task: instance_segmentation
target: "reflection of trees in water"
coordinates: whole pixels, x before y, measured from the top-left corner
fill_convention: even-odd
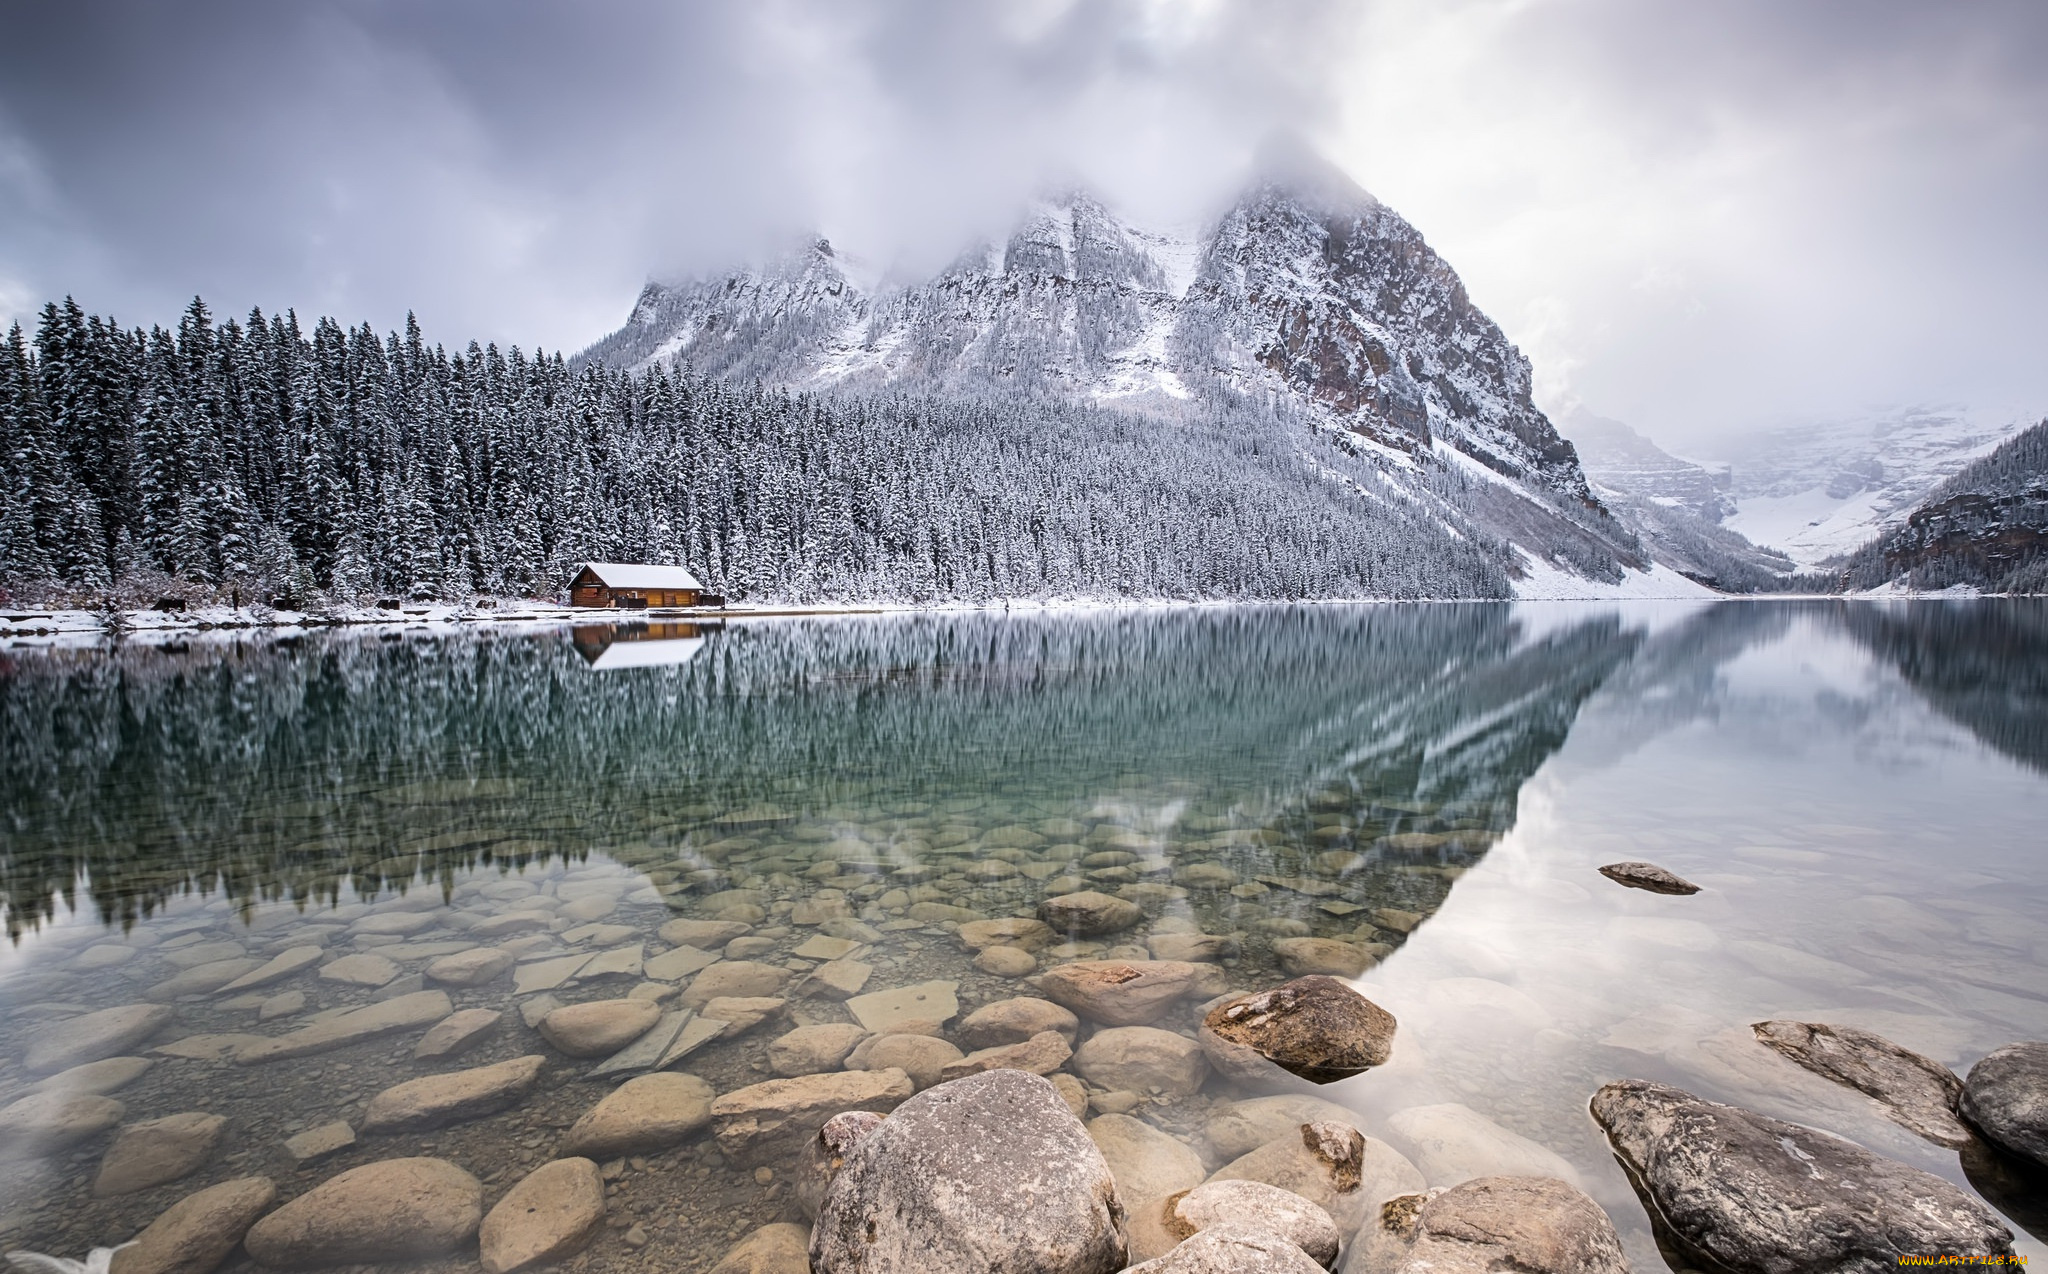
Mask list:
[[[2034,769],[2048,771],[2048,601],[2033,599],[1986,599],[1961,602],[1849,604],[1840,608],[1845,627],[1880,658],[1888,662],[1940,713],[1965,726],[1986,744]]]
[[[18,927],[85,873],[102,908],[128,917],[185,888],[221,886],[236,897],[332,897],[344,879],[400,882],[542,855],[602,850],[640,863],[726,833],[735,810],[760,806],[836,819],[967,795],[1037,802],[1040,806],[1141,808],[1154,821],[1266,830],[1253,849],[1270,872],[1332,847],[1469,857],[1512,823],[1518,786],[1561,742],[1581,702],[1633,649],[1637,639],[1607,615],[1526,642],[1507,605],[1272,608],[1083,616],[897,616],[761,622],[727,628],[685,665],[593,674],[558,632],[386,641],[334,633],[293,640],[23,655],[0,679],[0,742],[10,759],[0,850],[0,894]]]

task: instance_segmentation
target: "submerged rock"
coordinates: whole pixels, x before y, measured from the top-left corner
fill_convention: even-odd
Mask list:
[[[918,1090],[923,1090],[942,1082],[945,1067],[962,1059],[964,1055],[959,1047],[941,1038],[922,1035],[891,1034],[867,1037],[844,1060],[845,1068],[851,1070],[881,1070],[896,1068],[904,1070]]]
[[[538,1031],[554,1047],[571,1057],[586,1058],[607,1056],[623,1048],[651,1030],[665,1015],[659,1005],[644,1000],[614,999],[568,1005],[551,1011],[539,1022]]]
[[[123,1129],[103,1157],[93,1185],[93,1196],[103,1198],[139,1192],[186,1176],[205,1165],[219,1145],[228,1123],[225,1117],[204,1112],[185,1112],[138,1123]]]
[[[1308,1094],[1282,1094],[1233,1102],[1211,1109],[1205,1127],[1205,1136],[1215,1155],[1226,1162],[1282,1137],[1297,1135],[1303,1123],[1331,1122],[1356,1125],[1359,1117],[1346,1107]]]
[[[715,1090],[698,1076],[677,1072],[658,1072],[628,1080],[598,1102],[569,1129],[562,1142],[562,1154],[603,1160],[627,1154],[656,1152],[683,1143],[710,1122]]]
[[[1125,1274],[1321,1274],[1324,1267],[1295,1244],[1273,1234],[1228,1227],[1204,1230],[1180,1243],[1164,1256],[1130,1267]]]
[[[958,1013],[957,982],[931,981],[904,987],[854,996],[845,1001],[847,1009],[864,1028],[877,1034],[935,1034]]]
[[[1110,1274],[1124,1267],[1123,1211],[1107,1163],[1049,1082],[1024,1072],[1001,1069],[947,1083],[910,1099],[854,1146],[826,1194],[809,1246],[814,1274]]]
[[[127,1246],[115,1252],[109,1274],[210,1274],[239,1246],[251,1225],[274,1204],[278,1193],[273,1182],[266,1178],[252,1177],[228,1181],[187,1196],[158,1216]]]
[[[1344,978],[1356,978],[1377,961],[1360,946],[1334,939],[1310,937],[1295,937],[1275,940],[1272,947],[1284,970],[1292,976],[1326,975]]]
[[[1078,1038],[1080,1022],[1072,1011],[1048,1000],[1030,997],[1017,997],[989,1003],[974,1011],[961,1021],[954,1034],[962,1048],[973,1050],[1023,1042],[1043,1031],[1056,1031],[1071,1044]]]
[[[1690,895],[1699,892],[1698,886],[1657,865],[1638,861],[1626,861],[1603,866],[1598,869],[1602,875],[1625,886],[1668,895]]]
[[[1476,1177],[1502,1175],[1561,1178],[1577,1186],[1579,1177],[1570,1163],[1546,1147],[1510,1131],[1468,1107],[1458,1103],[1443,1103],[1400,1110],[1388,1118],[1387,1126],[1409,1145],[1419,1167],[1432,1186],[1451,1186]]]
[[[768,1047],[768,1060],[771,1070],[777,1075],[789,1077],[813,1074],[837,1068],[869,1032],[855,1024],[829,1023],[798,1027],[772,1041]]]
[[[492,1035],[502,1022],[504,1014],[500,1010],[469,1009],[458,1011],[431,1028],[416,1045],[413,1055],[416,1060],[438,1059],[457,1055],[468,1050]]]
[[[515,1184],[482,1221],[479,1233],[480,1261],[487,1274],[501,1274],[560,1261],[582,1249],[603,1227],[606,1218],[605,1183],[596,1163],[586,1158],[564,1158],[545,1163]]]
[[[1327,1083],[1357,1074],[1387,1061],[1397,1024],[1393,1016],[1337,978],[1311,974],[1266,991],[1236,997],[1213,1007],[1202,1022],[1200,1040],[1215,1069],[1236,1080],[1259,1080],[1270,1074],[1261,1059],[1314,1083]]]
[[[30,1074],[47,1074],[122,1054],[156,1036],[174,1020],[177,1011],[167,1005],[135,1004],[106,1009],[38,1027],[22,1064]]]
[[[1074,1055],[1066,1039],[1054,1031],[1044,1031],[1023,1042],[978,1050],[944,1066],[941,1073],[943,1081],[951,1081],[982,1072],[1003,1069],[1015,1069],[1045,1076],[1061,1068]]]
[[[121,1101],[103,1096],[52,1091],[32,1094],[0,1109],[0,1154],[41,1154],[71,1146],[117,1126],[125,1115],[126,1107]]]
[[[1089,1019],[1110,1026],[1150,1025],[1160,1020],[1168,1006],[1206,986],[1208,976],[1220,972],[1211,966],[1179,961],[1135,960],[1127,961],[1080,961],[1052,968],[1039,979],[1041,989],[1048,998]]]
[[[1177,1243],[1197,1233],[1217,1229],[1234,1229],[1271,1235],[1295,1245],[1321,1266],[1332,1267],[1339,1253],[1340,1236],[1336,1223],[1326,1210],[1293,1192],[1260,1182],[1245,1180],[1212,1181],[1165,1200],[1160,1210],[1163,1231]]]
[[[1993,1051],[1971,1068],[1958,1105],[1962,1116],[2000,1147],[2048,1166],[2048,1041],[2016,1043]]]
[[[1078,938],[1098,937],[1131,928],[1144,918],[1142,909],[1131,902],[1090,890],[1064,894],[1046,899],[1038,907],[1038,917],[1052,931]]]
[[[1197,1151],[1158,1129],[1126,1114],[1104,1114],[1086,1124],[1086,1131],[1108,1165],[1126,1208],[1193,1188],[1202,1182],[1207,1172]]]
[[[786,1223],[775,1223],[756,1229],[737,1244],[710,1270],[708,1274],[812,1274],[808,1246],[810,1235],[802,1226]]]
[[[915,1088],[901,1069],[873,1071],[850,1071],[772,1080],[719,1096],[711,1105],[715,1136],[721,1151],[738,1166],[749,1167],[776,1161],[794,1153],[832,1116],[852,1109],[886,1113],[911,1096]]]
[[[455,1009],[446,992],[436,990],[411,993],[347,1012],[260,1043],[249,1044],[237,1049],[233,1057],[239,1064],[256,1064],[317,1054],[388,1034],[427,1027],[450,1016]]]
[[[1843,1139],[1640,1079],[1608,1083],[1592,1098],[1591,1111],[1678,1244],[1700,1257],[1737,1270],[1759,1269],[1798,1274],[1808,1272],[1896,1270],[1904,1256],[1940,1253],[1960,1257],[2008,1254],[2013,1235],[1982,1203],[1940,1178],[1874,1154]]]
[[[531,1055],[481,1067],[408,1081],[381,1091],[369,1104],[362,1121],[362,1131],[369,1133],[423,1131],[496,1113],[518,1102],[534,1085],[547,1059],[539,1055]]]
[[[1086,1041],[1074,1055],[1074,1070],[1102,1089],[1184,1097],[1199,1091],[1210,1070],[1202,1046],[1195,1040],[1155,1027],[1135,1026],[1099,1030]]]
[[[1494,1176],[1477,1178],[1433,1196],[1410,1195],[1389,1204],[1357,1238],[1344,1274],[1488,1274],[1509,1269],[1521,1274],[1628,1274],[1628,1266],[1613,1224],[1596,1202],[1570,1184],[1552,1178]]]
[[[1295,1193],[1325,1209],[1346,1234],[1361,1225],[1382,1202],[1395,1196],[1425,1189],[1423,1173],[1386,1143],[1367,1137],[1348,1122],[1311,1122],[1224,1165],[1207,1179],[1211,1181],[1240,1180],[1256,1181]]]
[[[473,1175],[451,1163],[432,1158],[403,1158],[372,1163],[337,1175],[261,1219],[248,1232],[243,1245],[256,1261],[276,1269],[299,1270],[341,1265],[415,1260],[444,1255],[461,1247],[478,1231],[482,1218],[483,1187]]]
[[[1799,1065],[1834,1082],[1857,1089],[1879,1102],[1887,1117],[1935,1143],[1957,1149],[1969,1143],[1971,1134],[1954,1113],[1964,1085],[1948,1068],[1877,1035],[1850,1027],[1779,1020],[1754,1023],[1752,1029],[1760,1042]]]

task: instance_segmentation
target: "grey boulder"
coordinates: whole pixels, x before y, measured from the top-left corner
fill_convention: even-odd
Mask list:
[[[1777,1274],[1874,1274],[1899,1268],[1902,1256],[1939,1253],[1973,1257],[2009,1253],[2013,1235],[1982,1203],[1938,1177],[1893,1161],[1830,1134],[1696,1097],[1676,1088],[1641,1080],[1622,1080],[1603,1086],[1592,1099],[1591,1110],[1674,1242],[1690,1255],[1737,1270],[1767,1270]]]
[[[2037,1041],[2012,1044],[1994,1051],[1972,1067],[1964,1084],[1959,1106],[1960,1114],[1998,1146],[2041,1164],[2048,1165],[2048,1042]]]
[[[1833,1082],[1857,1089],[1877,1101],[1887,1117],[1935,1143],[1957,1149],[1968,1144],[1972,1135],[1954,1113],[1964,1085],[1947,1067],[1874,1034],[1850,1027],[1780,1020],[1755,1023],[1751,1028],[1760,1042],[1799,1065]]]
[[[945,1083],[909,1099],[853,1146],[826,1193],[811,1240],[810,1257],[814,1274],[1114,1274],[1125,1261],[1124,1211],[1106,1162],[1050,1081],[1024,1071],[994,1070]]]
[[[1476,1178],[1434,1195],[1407,1195],[1390,1202],[1356,1239],[1344,1274],[1488,1274],[1509,1269],[1521,1274],[1628,1274],[1627,1262],[1612,1222],[1596,1202],[1568,1182],[1544,1177],[1493,1176]]]

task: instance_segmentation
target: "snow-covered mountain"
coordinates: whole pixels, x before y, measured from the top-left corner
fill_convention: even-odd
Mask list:
[[[1713,454],[1699,458],[1726,471],[1726,491],[1733,508],[1723,523],[1755,542],[1780,549],[1807,568],[1849,552],[1898,526],[1937,486],[2023,428],[2028,421],[1978,419],[1957,410],[1912,409],[1870,417],[1737,436],[1710,448]]]
[[[674,360],[725,376],[807,389],[897,388],[946,394],[1045,395],[1172,421],[1249,407],[1304,420],[1303,447],[1335,445],[1374,460],[1395,490],[1442,519],[1450,533],[1510,542],[1510,574],[1624,584],[1653,570],[1640,544],[1594,497],[1575,451],[1532,401],[1530,363],[1468,296],[1454,271],[1402,217],[1322,162],[1294,156],[1280,160],[1214,223],[1196,232],[1138,226],[1080,190],[1035,203],[1004,242],[975,245],[934,277],[910,283],[870,284],[822,238],[775,262],[695,279],[648,284],[624,326],[581,356],[628,368]]]
[[[2048,593],[2048,419],[2025,430],[1940,483],[1918,507],[1845,560],[1842,573],[1844,587],[1863,590],[1934,591],[1959,586],[1968,591],[2037,594]]]
[[[1599,416],[1580,408],[1567,413],[1560,424],[1576,448],[1587,477],[1602,486],[1686,511],[1709,522],[1719,522],[1736,510],[1727,493],[1727,475],[1670,454],[1625,423]]]

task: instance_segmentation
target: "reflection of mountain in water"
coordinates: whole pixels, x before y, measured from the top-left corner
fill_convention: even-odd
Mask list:
[[[1939,712],[1967,728],[1986,744],[2034,769],[2048,771],[2048,600],[2016,599],[1957,603],[1931,602],[1849,606],[1844,608],[1846,627],[1879,657],[1896,666],[1900,674]]]
[[[1043,812],[1089,811],[1152,836],[1164,854],[1195,837],[1228,839],[1241,871],[1296,880],[1316,857],[1324,874],[1369,873],[1470,860],[1513,822],[1518,787],[1561,743],[1579,706],[1640,640],[1609,613],[1529,640],[1506,605],[1283,608],[1086,616],[900,616],[764,622],[669,640],[703,643],[687,663],[590,678],[584,661],[635,643],[531,634],[378,642],[338,634],[275,642],[27,656],[0,681],[0,741],[10,758],[0,853],[0,894],[18,927],[84,872],[103,907],[127,915],[188,887],[222,886],[237,896],[331,897],[344,879],[403,882],[476,864],[600,850],[685,889],[723,874],[695,849],[753,821],[850,822],[980,796]]]

